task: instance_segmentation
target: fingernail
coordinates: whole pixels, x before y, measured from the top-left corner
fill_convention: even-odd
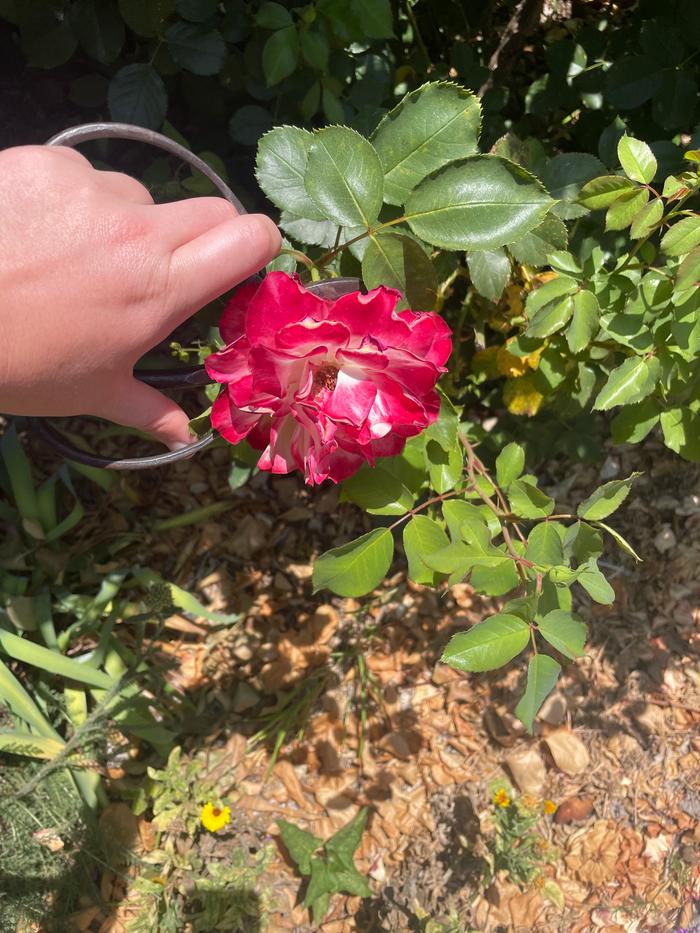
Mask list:
[[[177,441],[168,444],[170,451],[174,452],[182,450],[191,445],[181,441]]]

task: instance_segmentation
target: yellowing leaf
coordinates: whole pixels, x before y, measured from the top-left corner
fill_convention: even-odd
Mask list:
[[[523,375],[530,369],[537,369],[541,355],[544,349],[543,345],[531,353],[524,356],[517,356],[509,352],[508,346],[512,341],[508,340],[505,345],[500,348],[497,354],[497,366],[500,374],[510,377],[515,377]]]
[[[538,412],[544,400],[544,396],[536,389],[531,373],[516,378],[508,379],[503,387],[503,401],[507,409],[511,414],[533,416]]]

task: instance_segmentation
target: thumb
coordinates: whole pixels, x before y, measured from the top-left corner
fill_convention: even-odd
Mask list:
[[[126,426],[136,428],[152,436],[173,450],[180,449],[193,441],[188,426],[189,419],[186,413],[174,402],[160,392],[131,377],[113,396],[109,403],[96,412],[99,416]]]
[[[170,268],[168,308],[175,321],[180,321],[250,276],[278,255],[281,243],[279,230],[269,217],[262,215],[240,215],[224,221],[175,249],[170,258]]]

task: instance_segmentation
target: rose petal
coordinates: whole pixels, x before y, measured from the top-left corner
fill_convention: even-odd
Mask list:
[[[213,428],[223,437],[232,444],[240,443],[260,419],[261,415],[257,412],[244,412],[232,403],[228,392],[224,389],[216,399],[212,406],[211,419]]]
[[[247,337],[252,345],[260,344],[274,346],[276,336],[282,328],[291,323],[299,322],[307,318],[320,320],[324,318],[325,302],[304,289],[298,280],[282,272],[272,272],[267,274],[248,307],[245,326]]]
[[[220,333],[222,338],[228,345],[243,335],[245,323],[245,316],[251,301],[261,285],[259,278],[255,277],[237,287],[235,291],[227,303],[222,314],[219,324]]]

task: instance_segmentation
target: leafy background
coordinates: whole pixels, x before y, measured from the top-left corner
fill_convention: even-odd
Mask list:
[[[561,672],[570,686],[592,621],[605,617],[635,558],[607,518],[627,500],[656,499],[657,489],[635,473],[646,455],[626,446],[602,462],[611,443],[652,442],[651,466],[662,445],[691,461],[700,460],[697,339],[698,217],[679,203],[697,186],[699,11],[690,0],[612,5],[593,3],[325,0],[310,4],[218,2],[211,0],[0,0],[0,146],[42,141],[65,126],[101,118],[141,123],[183,140],[226,176],[247,207],[271,211],[293,245],[325,272],[359,274],[371,285],[394,273],[411,307],[437,306],[453,325],[459,349],[443,387],[461,412],[445,400],[439,423],[397,458],[344,484],[341,498],[368,513],[333,502],[341,517],[310,543],[294,536],[295,515],[269,504],[307,572],[295,595],[307,606],[310,586],[340,594],[344,630],[315,668],[283,583],[271,572],[259,586],[277,592],[284,629],[273,647],[250,635],[260,654],[244,672],[263,693],[237,727],[267,748],[266,765],[291,749],[338,672],[354,672],[358,762],[367,741],[398,732],[397,758],[410,760],[415,732],[388,716],[379,686],[393,687],[367,666],[379,643],[386,670],[405,664],[401,631],[384,644],[377,633],[390,592],[357,604],[406,555],[410,580],[426,587],[468,578],[485,601],[464,632],[442,617],[436,647],[435,605],[427,614],[430,631],[418,640],[430,669],[449,640],[445,658],[480,690],[492,669],[539,645],[527,668],[518,660],[494,731],[508,748],[520,738],[512,713],[537,733],[536,712]],[[174,610],[223,642],[238,619],[228,596],[212,607],[185,589],[179,558],[196,542],[203,554],[224,547],[217,533],[247,494],[240,489],[252,472],[246,450],[213,452],[224,483],[190,465],[189,485],[213,484],[203,493],[170,492],[165,507],[158,486],[48,462],[36,449],[33,468],[22,449],[22,423],[3,434],[0,474],[3,540],[0,692],[4,698],[2,748],[11,766],[7,787],[19,801],[9,817],[27,838],[23,799],[66,837],[73,886],[84,865],[93,882],[99,857],[81,833],[108,799],[127,799],[134,838],[152,823],[167,834],[162,849],[142,841],[154,867],[133,885],[144,931],[221,923],[248,929],[269,911],[258,882],[269,856],[262,827],[252,827],[255,846],[196,840],[199,805],[226,788],[200,776],[210,749],[183,764],[172,747],[202,731],[202,704],[172,688],[149,652],[151,625],[159,632]],[[471,185],[525,183],[542,211],[511,238],[489,241],[493,225],[402,226],[397,213],[405,200],[442,196],[472,171]],[[322,916],[336,892],[367,894],[353,859],[365,817],[360,809],[339,855],[337,823],[289,840],[287,848],[301,875],[317,876],[306,903]],[[420,181],[439,165],[418,165],[410,183],[392,172],[394,109],[404,98],[429,113],[459,113],[460,142],[438,180]],[[458,840],[444,844],[486,888],[500,871],[519,884],[546,875],[522,839],[541,814],[508,807],[479,869]],[[162,199],[210,192],[205,180],[138,146],[94,144],[86,149],[94,161],[133,172]],[[360,152],[363,214],[328,183],[330,155],[351,160]],[[622,694],[644,660],[624,654],[639,635],[597,631],[589,630],[597,651],[613,640]],[[276,190],[271,168],[280,150],[300,158],[302,187]],[[177,349],[184,360],[205,352],[214,337],[204,314]],[[680,478],[674,528],[692,528],[694,507]],[[560,515],[540,478],[570,502],[568,473],[580,478],[572,511]],[[612,274],[648,236],[654,252],[638,250],[640,266],[622,283]],[[373,227],[364,245],[331,257],[340,225],[346,238]],[[243,532],[233,523],[229,534],[235,548],[268,536],[268,525]],[[670,855],[662,871],[687,898],[688,876]],[[182,894],[191,871],[204,875],[211,896]],[[464,624],[465,584],[457,584],[447,610]],[[52,876],[26,849],[21,877]],[[439,932],[457,929],[438,908],[438,928],[416,910],[412,920]],[[122,770],[115,784],[102,781],[92,759]],[[20,908],[40,913],[30,884],[19,889]],[[642,613],[643,651],[662,650]],[[638,551],[649,544],[629,520],[622,527]],[[580,738],[561,728],[580,760],[567,773],[582,774]],[[628,551],[623,558],[604,553],[603,532]],[[590,840],[581,862],[597,866],[605,862]],[[526,738],[527,772],[545,767]],[[597,894],[600,880],[581,868],[575,877]],[[609,668],[593,679],[609,702]],[[215,688],[206,695],[210,706],[230,714]],[[212,569],[206,561],[188,581],[192,588]],[[558,906],[564,894],[553,882],[545,896]],[[106,509],[115,525],[111,538],[99,525]],[[63,814],[55,799],[72,795],[73,811]],[[291,508],[314,509],[302,489]],[[60,903],[78,907],[80,883]],[[120,765],[127,753],[139,760],[133,774]],[[665,524],[657,536],[661,554],[672,530]],[[254,562],[268,568],[273,557],[259,548]],[[175,847],[191,852],[186,867],[172,856]],[[522,541],[505,537],[514,526],[523,528]],[[618,748],[618,779],[628,759]],[[678,657],[685,649],[663,632]],[[654,229],[670,214],[670,232]],[[526,583],[526,595],[502,599]]]

